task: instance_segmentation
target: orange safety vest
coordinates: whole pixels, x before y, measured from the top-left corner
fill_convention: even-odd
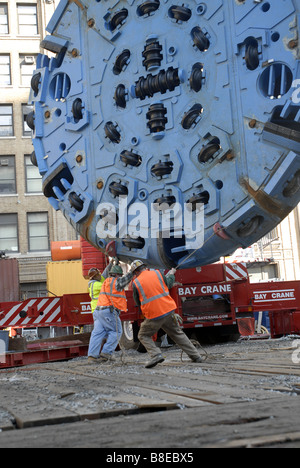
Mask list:
[[[97,306],[102,307],[108,307],[112,306],[121,311],[127,311],[127,304],[126,295],[124,291],[118,291],[115,287],[116,278],[109,277],[103,283],[101,291],[99,295]]]
[[[170,295],[162,275],[158,270],[145,270],[133,282],[138,291],[143,315],[148,319],[154,319],[166,314],[176,309],[177,307],[175,302]]]

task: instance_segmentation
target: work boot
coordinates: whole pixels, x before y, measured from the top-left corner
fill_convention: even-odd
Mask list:
[[[91,364],[97,364],[99,363],[99,359],[91,356],[88,356],[88,363]]]
[[[109,362],[107,361],[115,362],[116,360],[111,354],[105,353],[100,353],[100,361],[103,362]]]
[[[156,366],[156,365],[165,361],[164,357],[160,354],[150,360],[145,366],[145,368],[152,368]]]
[[[201,357],[202,356],[199,356],[195,358],[191,358],[192,360],[192,362],[197,363],[202,363],[203,361]]]

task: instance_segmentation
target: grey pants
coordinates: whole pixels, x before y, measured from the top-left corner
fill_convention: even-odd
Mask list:
[[[160,354],[160,350],[156,346],[152,339],[153,335],[158,332],[159,329],[163,329],[172,340],[189,356],[192,360],[200,356],[197,350],[183,331],[178,325],[173,313],[159,319],[153,320],[146,319],[142,322],[138,336],[139,340],[143,344],[150,356],[152,358]]]

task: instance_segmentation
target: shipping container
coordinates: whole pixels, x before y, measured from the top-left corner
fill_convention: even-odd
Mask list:
[[[18,260],[14,258],[0,258],[0,302],[12,302],[20,300],[19,272],[19,267]]]
[[[61,241],[51,242],[51,255],[52,261],[80,260],[81,258],[81,245],[79,239],[74,241]]]
[[[71,261],[49,262],[48,261],[46,269],[47,271],[47,288],[49,296],[61,296],[65,294],[88,293],[88,281],[83,277],[82,272],[82,264],[81,259],[77,261]]]
[[[81,251],[82,269],[82,275],[86,278],[88,278],[88,271],[92,268],[98,268],[102,272],[106,267],[108,263],[107,258],[105,254],[98,250],[90,244],[84,239],[80,238]]]

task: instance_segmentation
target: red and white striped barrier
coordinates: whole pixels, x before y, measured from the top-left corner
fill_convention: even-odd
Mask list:
[[[248,277],[248,273],[247,268],[245,263],[239,263],[235,264],[224,264],[225,276],[225,280],[228,281],[243,279]]]
[[[45,324],[50,325],[53,323],[57,324],[62,321],[61,312],[61,298],[37,298],[33,299],[29,299],[14,305],[9,308],[0,309],[0,328],[13,327],[35,327],[42,326]]]
[[[0,302],[0,329],[12,327],[15,328],[23,328],[53,326],[81,326],[93,323],[93,319],[90,306],[90,298],[87,292],[76,294],[65,295],[58,297],[34,298],[19,302],[6,303]]]

